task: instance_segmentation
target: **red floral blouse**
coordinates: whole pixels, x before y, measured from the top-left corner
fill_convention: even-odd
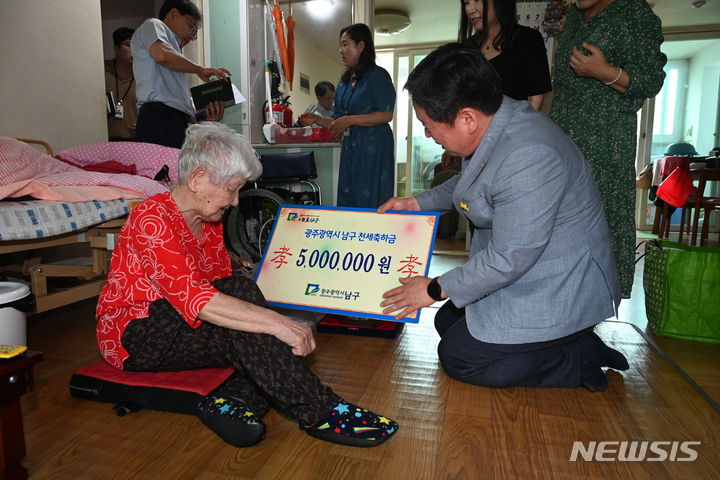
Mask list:
[[[96,311],[97,323],[96,333],[99,351],[106,361],[122,370],[124,360],[130,356],[121,344],[122,335],[130,321],[148,316],[150,303],[165,298],[191,327],[196,328],[203,322],[196,318],[204,306],[218,291],[209,282],[232,275],[230,259],[224,245],[222,223],[205,223],[201,241],[194,237],[169,193],[162,193],[149,198],[132,211],[121,232],[116,246],[113,252],[108,280],[101,291]]]

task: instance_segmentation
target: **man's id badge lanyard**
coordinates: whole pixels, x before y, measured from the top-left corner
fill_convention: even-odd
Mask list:
[[[130,81],[126,90],[124,94],[120,97],[118,99],[115,106],[115,112],[114,117],[118,119],[124,119],[124,109],[123,102],[127,95],[128,95],[129,91],[132,86],[134,81],[134,76]],[[116,89],[117,95],[120,95],[119,83],[119,79],[116,66],[116,61],[114,58],[113,62],[113,66],[115,71],[115,77]]]

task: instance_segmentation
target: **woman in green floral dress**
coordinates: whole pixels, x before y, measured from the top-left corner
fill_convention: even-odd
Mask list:
[[[636,114],[646,98],[655,96],[661,89],[665,75],[663,69],[667,57],[659,50],[663,39],[660,21],[645,0],[578,0],[568,10],[555,58],[554,99],[550,113],[551,118],[574,140],[592,166],[594,176],[598,185],[610,228],[620,276],[623,298],[630,298],[634,272],[635,226],[634,216],[635,196]]]

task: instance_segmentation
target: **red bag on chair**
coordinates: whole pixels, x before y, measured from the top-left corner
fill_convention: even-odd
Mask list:
[[[688,172],[682,168],[676,168],[658,187],[656,194],[659,198],[671,205],[677,207],[683,207],[688,198],[696,189]]]

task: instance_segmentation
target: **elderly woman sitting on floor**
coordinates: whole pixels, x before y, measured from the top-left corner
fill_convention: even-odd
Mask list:
[[[303,364],[301,357],[314,351],[315,343],[311,329],[267,308],[262,294],[253,280],[232,275],[231,263],[223,241],[222,215],[228,207],[237,205],[239,188],[260,175],[263,168],[246,139],[221,123],[204,122],[189,127],[179,158],[179,185],[171,192],[150,197],[131,212],[114,250],[108,280],[101,293],[97,308],[97,339],[101,355],[116,368],[132,371],[174,371],[212,367],[234,366],[236,373],[197,406],[197,413],[202,422],[228,442],[239,447],[255,444],[265,436],[265,426],[261,419],[272,406],[299,423],[300,428],[312,436],[335,443],[356,446],[376,446],[398,430],[395,422],[345,401],[326,386]]]

